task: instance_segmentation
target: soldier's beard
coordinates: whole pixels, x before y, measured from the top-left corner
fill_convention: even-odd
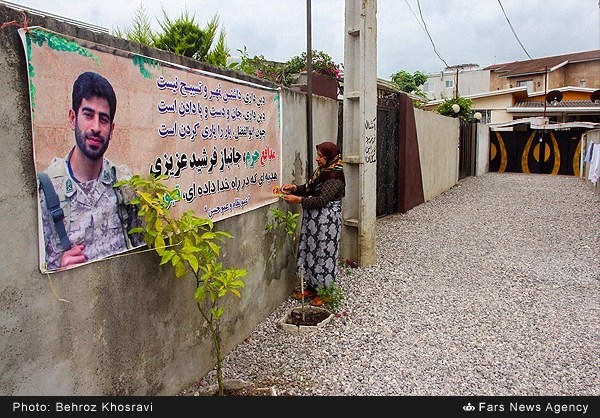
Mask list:
[[[75,130],[76,144],[84,154],[88,158],[95,161],[103,157],[108,147],[110,139],[110,134],[105,138],[102,134],[94,135],[90,133],[85,133],[80,130],[76,123]],[[85,139],[93,137],[101,141],[100,147],[90,146]]]

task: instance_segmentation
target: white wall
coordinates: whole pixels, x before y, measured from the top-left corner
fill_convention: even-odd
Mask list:
[[[458,71],[458,90],[459,96],[463,96],[485,92],[489,91],[490,85],[490,74],[489,70],[475,69],[463,69]],[[456,70],[445,70],[439,72],[427,74],[428,78],[426,83],[433,83],[435,91],[431,91],[426,92],[427,98],[431,100],[448,99],[454,97],[456,92]],[[446,87],[446,80],[452,81],[453,87]]]

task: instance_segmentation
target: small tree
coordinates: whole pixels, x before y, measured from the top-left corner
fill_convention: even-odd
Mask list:
[[[204,28],[200,27],[194,16],[190,16],[186,9],[173,21],[163,8],[163,21],[157,20],[162,32],[154,32],[151,27],[151,23],[141,0],[133,19],[133,26],[130,30],[117,28],[113,30],[113,35],[149,46],[168,51],[217,66],[226,67],[230,52],[226,44],[225,32],[222,28],[219,32],[219,18],[216,13]]]
[[[216,367],[219,395],[224,395],[222,368],[221,338],[218,325],[224,309],[220,302],[229,292],[241,298],[239,290],[245,284],[240,278],[247,274],[245,269],[225,269],[219,259],[221,248],[218,243],[232,237],[229,233],[215,230],[211,220],[198,217],[191,211],[186,212],[178,218],[171,215],[170,207],[180,200],[179,189],[168,189],[162,182],[167,176],[144,178],[134,174],[130,179],[117,182],[115,186],[127,186],[136,194],[130,203],[139,205],[139,214],[142,218],[144,226],[130,230],[130,234],[143,233],[146,244],[160,256],[160,265],[171,264],[176,278],[193,277],[196,283],[194,298],[198,311],[208,326],[216,353]]]
[[[270,208],[271,217],[270,221],[266,224],[265,229],[274,231],[283,230],[286,235],[292,251],[294,263],[297,263],[297,252],[298,248],[296,243],[297,239],[297,230],[299,219],[299,213],[294,213],[290,211],[283,211],[277,208]],[[304,322],[305,318],[304,280],[303,270],[298,271],[297,266],[296,265],[294,270],[298,275],[300,285],[301,299],[301,307]],[[274,193],[280,197],[284,196],[277,185],[273,190]]]
[[[412,74],[404,70],[399,71],[391,75],[391,81],[399,87],[403,91],[407,93],[413,93],[419,96],[426,98],[426,94],[422,91],[420,87],[426,82],[428,77],[423,72],[417,71]]]
[[[271,217],[270,221],[266,224],[265,229],[274,231],[283,230],[288,240],[293,256],[294,264],[297,260],[297,234],[296,232],[300,214],[289,211],[283,211],[277,208],[270,208]],[[304,313],[304,281],[302,272],[298,272],[296,266],[294,271],[299,273],[300,288],[302,295],[301,302]]]

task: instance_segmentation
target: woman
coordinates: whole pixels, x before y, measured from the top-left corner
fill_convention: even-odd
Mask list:
[[[282,186],[283,198],[288,204],[302,204],[303,214],[299,241],[297,265],[299,270],[303,270],[307,286],[304,292],[304,298],[312,298],[311,305],[316,306],[322,305],[323,301],[317,294],[317,288],[322,287],[331,287],[335,281],[338,266],[342,216],[341,209],[342,199],[345,195],[345,180],[342,161],[338,146],[331,142],[324,142],[316,146],[317,153],[316,160],[318,166],[309,181],[304,185],[286,184]],[[302,299],[302,293],[297,290],[293,295],[295,299]]]

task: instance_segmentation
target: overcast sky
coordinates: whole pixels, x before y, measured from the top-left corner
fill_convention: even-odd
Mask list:
[[[471,63],[484,67],[494,64],[600,49],[600,0],[377,0],[377,77],[389,80],[391,74],[401,70],[430,73],[442,70],[447,66]],[[174,19],[186,10],[203,28],[216,13],[226,34],[226,41],[232,55],[239,55],[237,51],[246,47],[249,56],[262,55],[267,59],[284,62],[307,49],[307,12],[308,0],[101,0],[11,0],[14,3],[107,28],[112,32],[115,28],[128,29],[132,28],[133,16],[142,4],[155,29],[159,29],[157,19],[163,20],[163,7],[170,19]],[[343,63],[344,23],[345,0],[310,0],[312,36],[312,49],[326,52],[338,63]]]

